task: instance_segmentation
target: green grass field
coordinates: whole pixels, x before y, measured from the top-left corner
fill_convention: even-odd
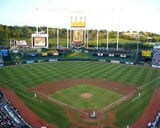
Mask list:
[[[99,109],[108,105],[117,100],[121,97],[121,95],[111,90],[106,89],[97,87],[96,86],[81,84],[80,85],[76,85],[72,87],[58,91],[50,96],[64,103],[79,109]],[[83,94],[88,94],[91,96],[88,98],[82,97]]]
[[[135,66],[129,65],[115,64],[99,62],[75,62],[64,62],[46,63],[32,64],[15,66],[0,68],[0,86],[10,88],[12,88],[15,92],[25,103],[29,108],[42,118],[50,123],[56,124],[60,128],[70,128],[72,124],[69,120],[63,108],[57,104],[42,100],[37,98],[36,101],[33,97],[33,93],[27,90],[29,89],[43,83],[45,83],[57,80],[72,79],[106,79],[127,84],[129,86],[133,86],[140,87],[144,86],[143,92],[141,93],[141,97],[134,102],[128,101],[124,102],[123,104],[118,106],[114,109],[116,113],[116,120],[115,124],[121,128],[136,121],[141,115],[144,111],[148,104],[152,95],[154,89],[160,86],[159,82],[160,80],[160,70],[151,68]],[[63,124],[62,122],[63,119]]]

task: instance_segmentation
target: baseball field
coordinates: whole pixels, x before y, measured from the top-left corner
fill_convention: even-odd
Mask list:
[[[159,83],[160,79],[160,70],[147,67],[135,66],[131,65],[115,64],[100,62],[55,62],[53,63],[42,63],[25,65],[21,65],[6,67],[0,69],[0,86],[5,88],[9,88],[13,90],[16,94],[25,104],[29,108],[41,118],[51,124],[53,124],[59,128],[71,128],[90,127],[94,128],[97,123],[84,121],[81,117],[79,113],[85,110],[95,109],[98,111],[103,112],[103,120],[100,120],[100,123],[104,124],[103,127],[122,128],[133,124],[141,117],[151,100],[153,93],[160,85]],[[125,100],[117,105],[114,105],[108,109],[103,108],[113,103],[120,100],[125,96],[132,95],[129,99]],[[104,122],[110,122],[110,117],[115,117],[111,124]],[[35,91],[38,95],[36,98],[34,97]],[[133,89],[134,93],[131,93]],[[141,94],[139,97],[139,93]]]
[[[104,89],[89,85],[83,85],[85,84],[76,86],[76,85],[72,87],[65,89],[64,89],[53,94],[52,97],[58,100],[77,108],[82,109],[92,109],[92,110],[96,109],[101,108],[111,103],[121,97],[120,96],[120,95],[112,91],[105,89]]]

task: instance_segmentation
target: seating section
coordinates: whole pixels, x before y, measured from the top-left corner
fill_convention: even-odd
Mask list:
[[[152,65],[152,67],[160,68],[160,49],[154,49],[153,52]]]
[[[158,112],[156,116],[154,121],[153,122],[149,122],[147,126],[149,127],[147,128],[160,128],[160,112]]]
[[[4,66],[4,61],[2,55],[0,53],[0,67]]]
[[[22,118],[16,109],[17,108],[14,108],[6,98],[2,91],[0,91],[0,128],[30,128],[30,127]]]

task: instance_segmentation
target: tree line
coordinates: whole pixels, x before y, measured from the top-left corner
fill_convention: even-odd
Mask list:
[[[0,25],[0,46],[9,46],[9,40],[12,39],[22,40],[23,39],[30,41],[31,35],[31,34],[36,33],[36,29],[38,29],[34,26],[9,26],[1,24]],[[139,32],[134,31],[132,33],[129,31],[125,32],[119,32],[119,38],[125,40],[134,41],[138,40],[143,43],[150,42],[160,42],[160,35],[155,33],[150,32],[146,32],[140,31],[139,34],[139,36],[135,34]],[[49,38],[56,38],[57,36],[57,28],[48,28]],[[89,36],[88,34],[90,40],[95,40],[97,35],[97,30],[95,29],[91,29],[93,30],[88,30]],[[65,28],[61,28],[60,30],[59,28],[59,38],[67,39],[67,31]],[[107,37],[107,30],[100,30],[99,33],[99,39],[106,39]],[[109,31],[108,35],[110,39],[115,39],[117,36],[117,32],[115,31]],[[44,31],[44,33],[48,32],[45,26],[41,26],[40,28],[39,26],[39,31]]]

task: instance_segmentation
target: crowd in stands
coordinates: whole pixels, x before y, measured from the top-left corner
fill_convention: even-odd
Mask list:
[[[14,108],[6,98],[2,91],[0,91],[0,128],[30,128],[30,127],[22,118],[16,109],[17,108]]]
[[[155,49],[154,48],[153,53],[152,66],[154,67],[155,66],[160,67],[160,49]]]
[[[149,122],[148,124],[148,128],[160,128],[160,112],[158,112],[156,116],[154,121],[153,122]]]

